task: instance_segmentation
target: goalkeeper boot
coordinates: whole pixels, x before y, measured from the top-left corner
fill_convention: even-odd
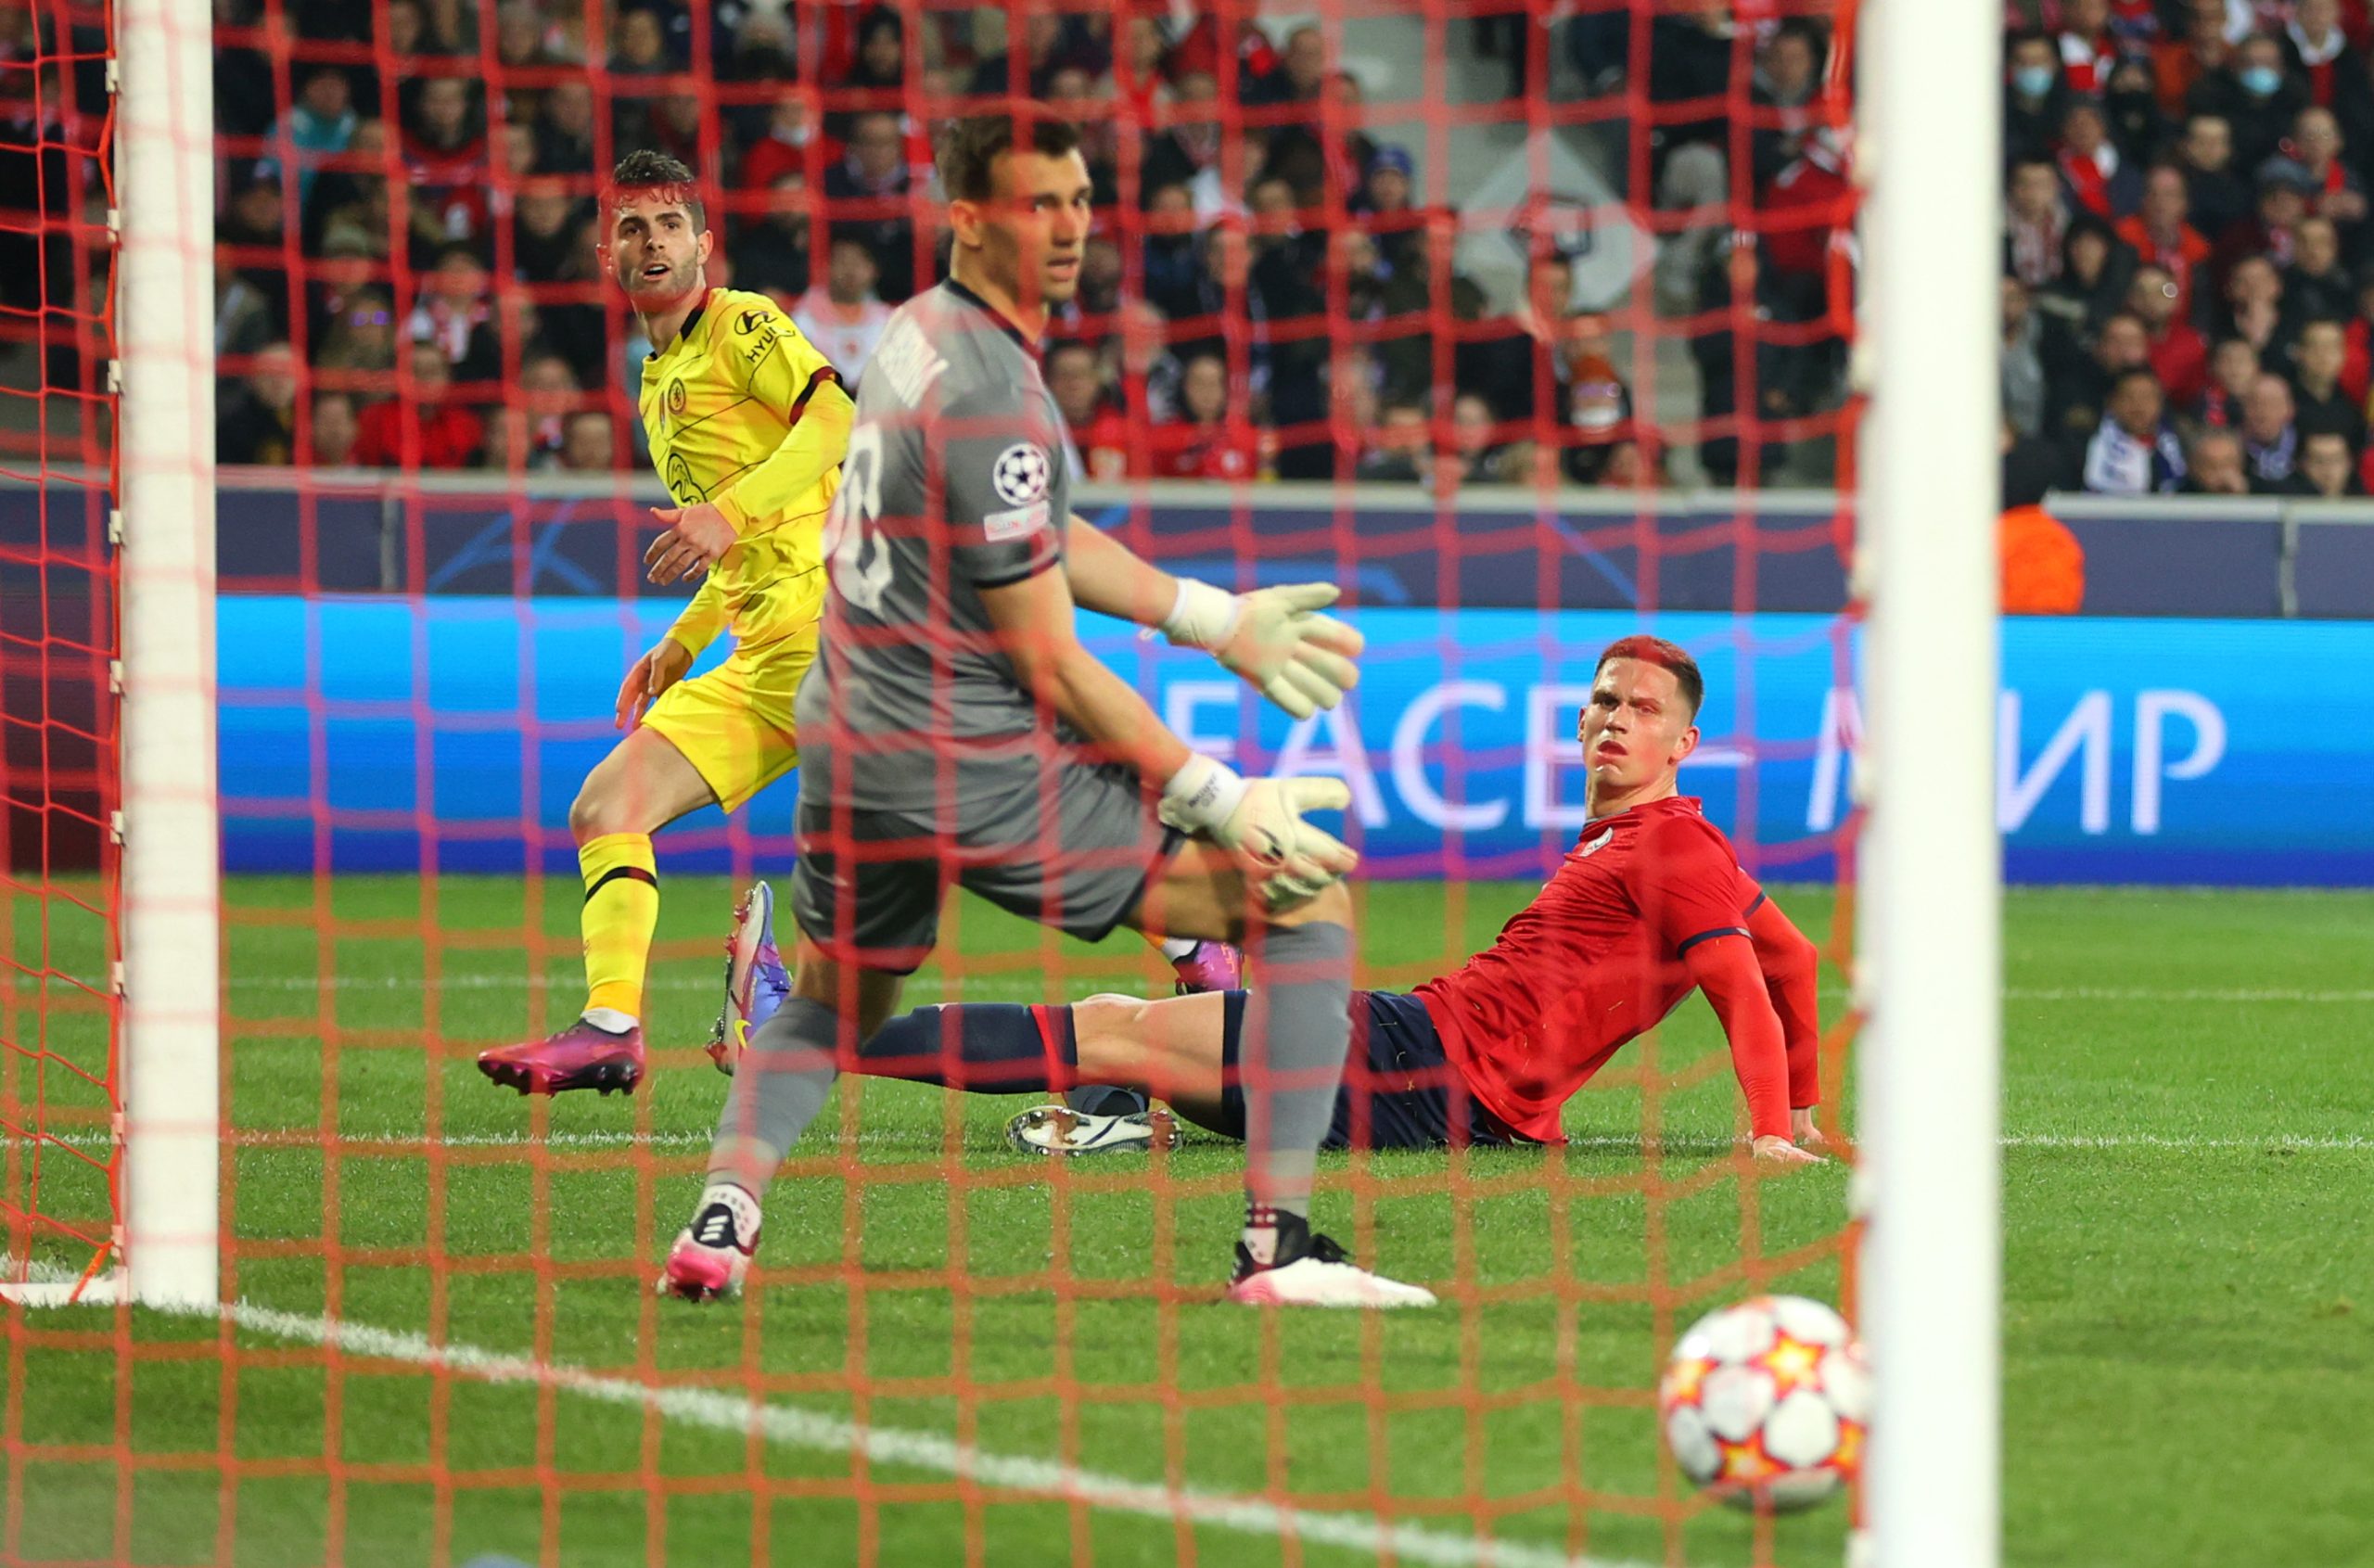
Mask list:
[[[1129,1096],[1141,1109],[1119,1108],[1110,1113],[1075,1109],[1067,1103],[1036,1106],[1011,1118],[1005,1130],[1009,1143],[1020,1152],[1055,1157],[1117,1153],[1142,1153],[1155,1148],[1168,1149],[1178,1142],[1177,1123],[1167,1111],[1144,1107],[1143,1099],[1128,1090],[1104,1090],[1100,1092],[1110,1097]]]
[[[657,1294],[694,1302],[706,1302],[739,1293],[759,1238],[761,1221],[757,1200],[738,1187],[719,1183],[707,1188],[696,1217],[675,1241],[657,1282]]]
[[[582,1089],[594,1089],[606,1096],[617,1090],[632,1094],[644,1076],[645,1044],[640,1026],[612,1031],[582,1018],[545,1039],[483,1051],[477,1059],[479,1070],[494,1082],[528,1093],[550,1095]]]
[[[1239,950],[1225,943],[1203,940],[1185,955],[1171,961],[1176,978],[1175,994],[1181,996],[1243,989],[1243,958]]]
[[[718,1070],[729,1076],[747,1044],[747,1035],[778,1010],[790,992],[790,974],[781,957],[772,928],[773,896],[770,885],[759,881],[748,889],[735,907],[734,925],[726,945],[725,999],[707,1050]]]
[[[1366,1308],[1377,1309],[1436,1306],[1436,1297],[1424,1288],[1395,1281],[1359,1267],[1334,1240],[1311,1230],[1306,1217],[1275,1210],[1272,1239],[1257,1250],[1267,1254],[1266,1261],[1245,1239],[1238,1242],[1229,1299],[1243,1305]]]

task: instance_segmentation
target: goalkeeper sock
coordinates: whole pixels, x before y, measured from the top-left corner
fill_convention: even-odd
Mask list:
[[[1339,924],[1315,923],[1296,927],[1262,927],[1248,949],[1253,966],[1241,1061],[1246,1115],[1247,1191],[1251,1205],[1307,1217],[1318,1148],[1330,1131],[1350,1036],[1351,933]]]
[[[625,1018],[627,1027],[633,1027],[641,1016],[649,950],[656,927],[659,896],[650,837],[641,834],[612,834],[591,838],[580,847],[580,861],[586,892],[581,921],[588,989],[587,1014],[602,1009]]]
[[[719,1121],[708,1168],[708,1181],[732,1183],[755,1195],[763,1193],[785,1154],[822,1110],[836,1076],[836,1047],[840,1028],[839,1015],[824,1004],[794,995],[749,1036]]]
[[[1198,940],[1191,938],[1171,937],[1160,939],[1157,945],[1165,959],[1175,962],[1193,954],[1201,944]]]

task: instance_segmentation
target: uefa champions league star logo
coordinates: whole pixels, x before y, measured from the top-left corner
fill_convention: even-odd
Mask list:
[[[1041,499],[1047,491],[1050,475],[1048,460],[1041,449],[1030,443],[1018,443],[1005,450],[996,460],[992,474],[993,484],[1000,497],[1010,505],[1020,506]]]

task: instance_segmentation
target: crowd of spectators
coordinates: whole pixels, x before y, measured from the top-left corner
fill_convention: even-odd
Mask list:
[[[894,304],[941,274],[925,106],[1023,91],[1082,121],[1101,210],[1075,303],[1053,323],[1048,365],[1084,471],[1096,477],[1355,478],[1452,486],[1472,481],[1656,482],[1663,442],[1635,413],[1607,316],[1579,312],[1569,259],[1547,240],[1533,247],[1521,297],[1500,312],[1453,263],[1456,213],[1421,199],[1411,151],[1370,135],[1359,77],[1335,66],[1319,28],[1221,32],[1209,9],[1177,0],[1027,14],[1009,50],[1002,7],[903,14],[891,6],[506,0],[483,12],[472,0],[287,0],[267,31],[260,0],[218,0],[217,101],[223,147],[218,274],[223,461],[512,468],[627,467],[640,460],[632,402],[644,344],[604,278],[597,197],[603,167],[629,148],[650,146],[685,158],[715,191],[716,281],[772,294],[854,379]],[[1794,23],[1742,45],[1818,71],[1821,35]],[[1533,31],[1475,23],[1478,45],[1510,52],[1512,93],[1524,90]],[[1740,378],[1725,329],[1694,346],[1725,401]],[[1722,265],[1723,288],[1755,269]]]
[[[2052,6],[2015,5],[2005,59],[2006,232],[2001,288],[2002,396],[2007,492],[2016,503],[2052,488],[2112,494],[2365,495],[2374,469],[2366,437],[2374,309],[2374,21],[2364,0],[2061,0]]]

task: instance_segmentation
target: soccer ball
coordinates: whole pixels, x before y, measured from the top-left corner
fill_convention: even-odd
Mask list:
[[[1805,1297],[1759,1296],[1709,1313],[1691,1326],[1676,1345],[1659,1386],[1659,1420],[1666,1442],[1683,1473],[1729,1504],[1747,1510],[1764,1504],[1782,1512],[1809,1507],[1830,1497],[1857,1471],[1868,1424],[1869,1376],[1847,1322],[1830,1307]]]

